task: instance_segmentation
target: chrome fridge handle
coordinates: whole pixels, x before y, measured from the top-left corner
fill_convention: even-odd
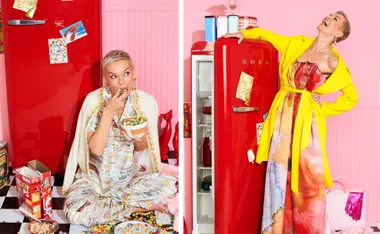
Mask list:
[[[257,111],[260,109],[257,107],[232,107],[233,112],[243,113],[246,112],[252,112]]]
[[[12,20],[8,20],[8,25],[18,26],[22,26],[37,25],[45,24],[45,21],[47,20],[28,20],[18,19],[14,19]]]

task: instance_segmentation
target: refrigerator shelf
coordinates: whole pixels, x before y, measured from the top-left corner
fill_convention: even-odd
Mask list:
[[[211,191],[206,191],[200,188],[198,191],[198,195],[210,195],[211,193]]]
[[[206,167],[202,165],[197,168],[200,170],[212,170],[212,167]]]
[[[201,91],[197,92],[198,94],[198,98],[202,100],[206,100],[204,101],[208,100],[210,101],[212,100],[212,96],[211,91]]]
[[[212,127],[212,119],[211,115],[203,115],[203,117],[199,120],[198,125],[200,127]]]
[[[198,224],[214,224],[214,217],[211,217],[207,215],[202,215],[204,216],[199,217],[198,222]]]
[[[209,102],[212,100],[212,96],[210,96],[206,94],[205,95],[207,96],[200,96],[200,98],[202,101]]]
[[[201,124],[200,122],[198,126],[201,127],[212,127],[212,124],[211,123],[207,123],[201,122]]]

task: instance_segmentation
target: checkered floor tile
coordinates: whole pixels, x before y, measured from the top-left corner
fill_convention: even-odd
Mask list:
[[[18,203],[16,195],[16,189],[14,176],[10,176],[11,185],[5,187],[0,190],[0,234],[29,234],[27,227],[29,221],[18,209]],[[59,230],[57,233],[79,234],[83,231],[88,230],[82,226],[78,225],[70,225],[66,219],[63,210],[63,206],[65,197],[62,193],[63,176],[55,175],[57,176],[52,176],[53,191],[52,194],[53,203],[52,201],[53,211],[53,219],[59,223]]]

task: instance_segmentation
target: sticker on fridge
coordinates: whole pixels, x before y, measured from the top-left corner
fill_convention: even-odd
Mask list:
[[[79,21],[59,31],[63,39],[65,39],[66,43],[70,43],[79,39],[87,35],[87,33],[82,21]]]
[[[50,64],[57,64],[68,63],[67,46],[67,45],[64,39],[60,38],[56,38],[52,39],[48,39],[49,48]]]
[[[37,4],[38,0],[15,0],[13,6],[14,9],[20,10],[26,12],[26,17],[31,18],[33,18],[33,16],[37,8]]]
[[[256,131],[257,145],[259,145],[260,140],[264,125],[264,122],[260,123],[257,123],[256,126]]]
[[[263,117],[263,118],[265,122],[268,115],[268,113],[269,112],[265,113]]]
[[[247,152],[248,160],[250,163],[254,163],[255,158],[254,151],[253,153],[252,149],[249,149]]]
[[[249,106],[250,101],[250,97],[252,89],[253,82],[255,78],[243,72],[241,72],[241,73],[238,85],[236,92],[236,98],[243,100],[246,106]]]

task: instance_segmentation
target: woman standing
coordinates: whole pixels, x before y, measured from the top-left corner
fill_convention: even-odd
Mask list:
[[[268,41],[282,54],[279,70],[281,82],[281,88],[274,99],[263,130],[257,154],[256,163],[268,161],[266,179],[262,233],[289,233],[316,234],[325,232],[325,188],[333,186],[325,149],[326,139],[326,117],[337,115],[353,108],[358,102],[357,90],[353,83],[348,69],[340,55],[332,46],[348,37],[350,33],[350,24],[344,12],[339,11],[324,18],[318,28],[318,37],[310,38],[301,35],[293,37],[279,35],[260,28],[255,28],[223,36],[239,38],[239,43],[244,39],[255,39]],[[343,94],[333,103],[319,102],[319,95],[336,92],[340,90]]]

